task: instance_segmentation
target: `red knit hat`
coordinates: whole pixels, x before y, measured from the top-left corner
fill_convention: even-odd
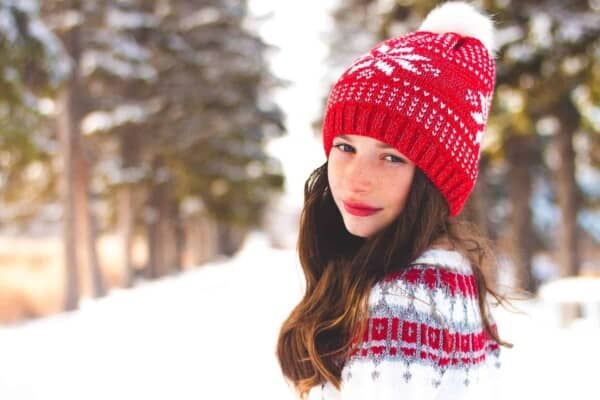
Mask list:
[[[476,182],[481,141],[493,95],[495,76],[495,65],[492,53],[493,25],[491,19],[481,14],[472,6],[463,2],[446,2],[432,11],[417,31],[381,42],[366,54],[358,58],[342,75],[330,92],[324,117],[323,138],[325,152],[328,157],[334,137],[341,134],[364,135],[380,140],[392,146],[405,155],[428,176],[447,201],[451,216],[459,215]]]

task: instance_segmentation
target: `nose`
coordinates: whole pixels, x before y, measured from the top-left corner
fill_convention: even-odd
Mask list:
[[[364,160],[359,156],[355,156],[346,171],[346,177],[348,184],[348,188],[351,192],[360,193],[371,191],[372,185],[373,173],[372,168],[368,160]]]

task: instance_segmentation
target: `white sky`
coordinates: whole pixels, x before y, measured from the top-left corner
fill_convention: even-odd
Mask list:
[[[330,24],[329,10],[335,4],[335,0],[301,1],[252,0],[248,2],[251,14],[258,15],[274,12],[273,18],[263,23],[259,29],[260,34],[266,42],[281,48],[273,53],[271,69],[275,75],[291,82],[288,87],[277,90],[275,100],[282,108],[286,115],[286,125],[289,131],[283,138],[272,141],[268,147],[270,153],[281,160],[286,178],[287,202],[296,205],[302,205],[303,186],[306,179],[312,170],[326,160],[319,136],[314,136],[311,124],[319,116],[323,97],[326,93],[326,88],[322,88],[325,71],[324,59],[328,49],[321,39]]]

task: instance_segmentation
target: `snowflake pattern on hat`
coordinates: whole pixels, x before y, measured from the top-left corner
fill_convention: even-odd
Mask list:
[[[492,98],[491,94],[487,96],[483,93],[479,92],[475,94],[472,90],[468,89],[467,92],[466,99],[472,106],[474,110],[470,113],[473,119],[481,128],[481,129],[477,131],[475,138],[470,135],[469,139],[473,140],[477,143],[480,143],[481,141],[485,126],[486,118],[489,112],[491,106]]]
[[[392,47],[385,43],[383,43],[364,55],[358,58],[348,69],[346,73],[348,75],[354,74],[358,71],[362,71],[362,75],[358,75],[358,79],[364,77],[368,79],[374,75],[369,72],[371,67],[379,70],[390,77],[393,73],[395,68],[398,67],[418,75],[425,73],[430,73],[435,77],[439,76],[440,70],[431,65],[430,58],[417,54],[413,53],[414,47]]]

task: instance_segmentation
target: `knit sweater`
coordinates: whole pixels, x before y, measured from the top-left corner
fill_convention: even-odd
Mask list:
[[[478,303],[478,290],[471,266],[467,259],[458,252],[438,249],[429,249],[409,265],[406,270],[389,274],[386,278],[375,284],[369,295],[368,329],[363,338],[357,338],[350,354],[344,364],[341,376],[342,382],[340,392],[329,382],[312,388],[308,395],[310,400],[348,400],[359,399],[382,400],[386,399],[419,400],[473,399],[482,400],[491,398],[493,385],[500,365],[500,350],[498,345],[485,331]],[[496,327],[487,304],[488,316],[494,330]]]

